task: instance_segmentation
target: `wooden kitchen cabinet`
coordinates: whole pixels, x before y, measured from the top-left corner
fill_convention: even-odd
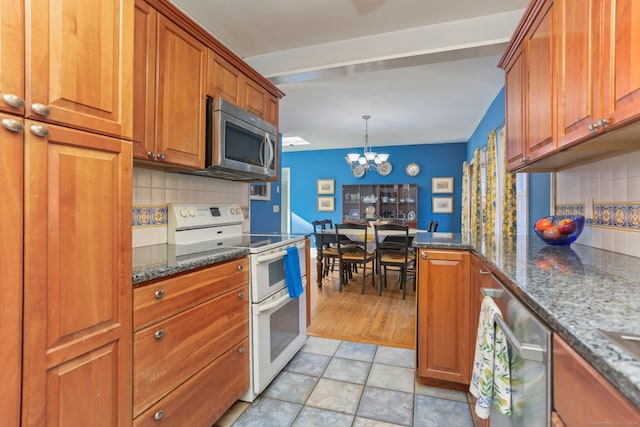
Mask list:
[[[210,50],[208,51],[207,88],[207,94],[211,97],[220,97],[240,107],[242,99],[242,87],[244,78],[241,72],[235,67],[219,55]]]
[[[26,120],[24,159],[24,281],[22,426],[125,426],[131,423],[132,380],[131,293],[131,193],[132,183],[131,142],[69,128]],[[50,132],[46,137],[37,136],[32,132],[42,132],[44,127]]]
[[[135,143],[134,158],[192,169],[203,169],[205,152],[205,129],[207,54],[207,47],[176,24],[142,1],[137,0],[135,12],[134,54],[136,58],[135,65],[134,96],[134,133]]]
[[[585,360],[572,349],[562,338],[554,333],[553,342],[553,404],[555,413],[556,423],[570,427],[594,424],[628,425],[637,423],[640,419],[640,411],[617,390]]]
[[[556,116],[556,90],[557,86],[556,57],[556,22],[555,17],[556,9],[553,0],[547,0],[530,13],[531,26],[523,37],[520,45],[503,66],[505,70],[507,107],[506,112],[507,134],[507,169],[512,170],[517,169],[555,150],[557,145]]]
[[[420,248],[419,253],[417,304],[417,373],[419,382],[434,385],[445,385],[461,389],[470,384],[472,349],[470,345],[471,326],[470,313],[471,302],[470,279],[470,254],[466,251],[431,250]]]
[[[24,0],[3,0],[0,4],[0,95],[0,111],[20,115],[24,115],[24,40],[25,36],[24,23]]]
[[[245,257],[138,287],[134,291],[134,330],[133,369],[134,425],[153,425],[159,416],[164,426],[209,426],[223,414],[249,387],[248,335],[249,331],[249,260]]]
[[[108,0],[96,1],[74,0],[31,0],[26,9],[26,60],[25,113],[28,118],[54,123],[128,139],[132,139],[132,106],[131,101],[133,66],[133,0]]]
[[[418,188],[417,184],[369,184],[365,185],[342,185],[342,215],[344,222],[362,222],[379,219],[390,222],[409,226],[414,228],[418,226]]]
[[[636,27],[640,21],[640,5],[632,0],[625,0],[572,2],[567,0],[537,0],[531,2],[499,65],[505,72],[506,81],[507,167],[511,171],[522,168],[528,171],[553,171],[576,164],[637,150],[637,140],[640,132],[640,59],[633,53],[640,49],[640,33]],[[523,80],[518,79],[520,66],[524,66]],[[524,61],[517,58],[523,52],[527,53]],[[524,110],[524,120],[518,120]],[[523,94],[524,102],[517,96]]]
[[[0,363],[2,367],[0,374],[0,421],[9,426],[18,426],[20,418],[22,322],[23,264],[23,239],[23,131],[11,131],[2,126],[0,130],[0,196],[5,206],[10,208],[4,210],[2,221],[0,221],[0,271],[0,298],[2,305],[0,312]],[[23,125],[23,118],[0,113],[0,121],[13,120],[15,124]]]

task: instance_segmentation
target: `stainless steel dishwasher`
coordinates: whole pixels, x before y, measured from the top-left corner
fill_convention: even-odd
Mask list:
[[[504,332],[509,345],[513,415],[505,416],[492,407],[490,415],[491,427],[546,427],[550,425],[551,407],[551,332],[540,320],[501,283],[494,276],[491,288],[481,288],[482,295],[493,299],[502,312],[502,318],[497,318],[497,322]]]

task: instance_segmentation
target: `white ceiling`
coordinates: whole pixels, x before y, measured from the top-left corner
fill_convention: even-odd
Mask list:
[[[365,123],[361,116],[369,114],[369,141],[372,146],[459,142],[468,140],[504,83],[504,72],[497,68],[497,63],[522,15],[529,0],[198,0],[171,0],[180,8],[258,71],[277,85],[286,95],[280,102],[280,131],[285,136],[300,136],[312,144],[300,147],[284,147],[284,151],[363,147]]]

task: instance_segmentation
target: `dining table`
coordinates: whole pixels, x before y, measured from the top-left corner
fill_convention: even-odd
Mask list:
[[[317,262],[317,283],[319,288],[322,284],[323,258],[322,254],[323,248],[329,245],[337,243],[336,234],[336,230],[332,228],[318,231],[315,234],[316,246],[317,254],[316,258]],[[364,242],[365,235],[364,230],[352,229],[347,229],[341,234],[356,242]],[[371,253],[375,252],[376,247],[375,236],[375,229],[372,227],[367,227],[367,236],[366,249]],[[378,234],[379,238],[383,240],[388,236],[404,234],[402,231],[394,230],[379,230]],[[415,236],[419,232],[425,232],[427,231],[414,228],[409,228],[409,237]]]

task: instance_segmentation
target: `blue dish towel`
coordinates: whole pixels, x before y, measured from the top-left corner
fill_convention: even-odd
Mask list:
[[[290,297],[291,298],[296,298],[303,293],[303,288],[300,269],[298,251],[297,246],[287,248],[287,255],[284,258],[284,262],[285,278]]]

